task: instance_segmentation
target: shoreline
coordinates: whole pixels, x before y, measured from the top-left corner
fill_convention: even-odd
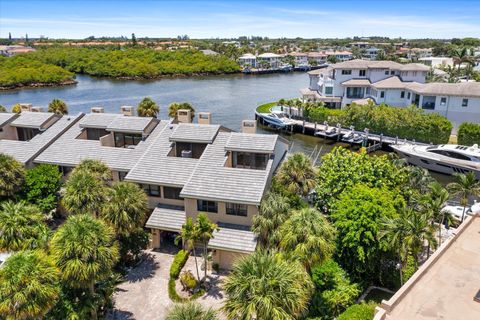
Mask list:
[[[0,92],[5,91],[12,91],[24,89],[47,88],[45,87],[60,87],[72,85],[77,85],[78,81],[71,79],[73,80],[69,80],[63,81],[59,83],[35,83],[26,85],[22,84],[20,84],[12,86],[4,87],[6,86],[0,86]]]

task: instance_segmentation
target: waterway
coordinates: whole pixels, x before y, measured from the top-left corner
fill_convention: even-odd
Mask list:
[[[104,107],[106,112],[119,112],[120,106],[125,105],[136,106],[142,98],[148,96],[154,99],[160,106],[160,118],[167,119],[168,105],[173,102],[190,102],[197,111],[208,111],[212,113],[213,123],[217,123],[236,130],[240,129],[241,121],[245,119],[253,119],[256,106],[283,98],[296,98],[300,96],[299,89],[308,85],[308,74],[301,72],[292,72],[281,74],[247,75],[242,74],[185,78],[169,78],[157,80],[145,81],[118,80],[97,78],[81,75],[77,76],[78,84],[70,86],[23,89],[0,92],[0,104],[9,108],[17,103],[31,103],[35,106],[42,106],[46,108],[49,102],[55,98],[62,99],[68,104],[70,113],[89,112],[90,108],[98,106]],[[285,136],[292,144],[291,152],[299,151],[310,154],[315,150],[321,150],[321,155],[328,152],[335,146],[319,138],[300,134],[294,134]],[[446,176],[440,175],[439,179],[444,180]],[[259,129],[263,131],[272,132],[265,129]]]

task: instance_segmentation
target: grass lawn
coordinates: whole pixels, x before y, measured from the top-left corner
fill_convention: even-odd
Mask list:
[[[256,111],[260,113],[269,113],[271,108],[276,105],[277,105],[277,102],[270,102],[272,103],[268,103],[258,106],[256,110]]]

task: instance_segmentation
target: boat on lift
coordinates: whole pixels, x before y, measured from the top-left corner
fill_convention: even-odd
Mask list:
[[[272,111],[268,114],[259,114],[259,115],[263,120],[265,123],[272,127],[279,128],[283,128],[294,125],[295,123],[289,116],[289,115],[281,111]]]
[[[404,145],[393,145],[391,146],[399,156],[403,157],[410,164],[422,167],[429,170],[451,175],[456,173],[460,173],[464,174],[470,172],[475,174],[477,179],[480,179],[480,148],[476,144],[472,146],[467,146],[452,144],[430,145],[402,144]]]

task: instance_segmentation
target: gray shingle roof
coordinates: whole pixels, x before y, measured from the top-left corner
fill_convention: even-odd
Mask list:
[[[213,144],[207,146],[194,172],[191,177],[182,189],[181,196],[208,200],[221,201],[226,201],[249,204],[260,204],[272,166],[273,161],[269,159],[266,170],[245,169],[225,167],[226,155],[225,146],[232,133],[219,132]]]
[[[79,124],[80,127],[85,128],[97,128],[106,129],[113,120],[118,117],[123,117],[123,115],[116,114],[102,113],[89,113],[91,114],[86,114],[82,119]]]
[[[109,131],[126,132],[139,133],[143,133],[147,126],[155,119],[151,117],[144,117],[122,116],[119,115],[112,120],[105,130]]]
[[[175,157],[169,157],[168,154],[170,152],[172,143],[169,138],[178,125],[172,125],[172,129],[166,124],[164,129],[151,144],[138,162],[126,176],[126,180],[142,183],[156,184],[170,186],[183,187],[190,177],[199,161],[199,159]]]
[[[35,163],[48,163],[65,166],[75,166],[85,159],[95,159],[105,162],[112,170],[119,171],[129,171],[138,161],[150,144],[160,132],[164,129],[166,122],[160,122],[145,141],[141,141],[134,149],[110,147],[106,146],[101,146],[100,141],[92,140],[76,139],[82,132],[81,124],[84,119],[82,118],[79,123],[71,128],[35,159]],[[107,114],[99,114],[103,116]]]
[[[257,238],[254,232],[224,227],[220,227],[218,231],[213,231],[213,238],[209,240],[208,247],[212,249],[216,249],[232,251],[249,253],[254,252],[257,244]]]
[[[179,232],[186,220],[186,215],[185,211],[163,208],[158,207],[154,209],[145,226],[148,228],[160,229],[170,231]]]
[[[231,151],[243,151],[247,152],[268,153],[272,153],[274,150],[278,135],[264,134],[257,134],[235,133],[231,133],[226,145],[225,149]]]
[[[19,114],[13,113],[8,113],[0,112],[0,127],[1,127],[5,124],[9,122]]]
[[[41,129],[46,122],[57,116],[53,113],[35,112],[25,112],[25,111],[20,113],[20,115],[10,123],[12,126],[21,127],[25,127],[32,128]]]
[[[57,121],[43,132],[37,135],[29,141],[3,140],[0,140],[0,152],[11,155],[19,161],[25,164],[31,160],[50,145],[61,139],[61,135],[71,127],[75,127],[76,122],[81,118],[81,114],[74,116],[63,116]]]
[[[192,124],[180,123],[175,129],[170,137],[170,141],[194,142],[201,143],[212,143],[216,136],[220,128],[220,125],[204,125]]]

